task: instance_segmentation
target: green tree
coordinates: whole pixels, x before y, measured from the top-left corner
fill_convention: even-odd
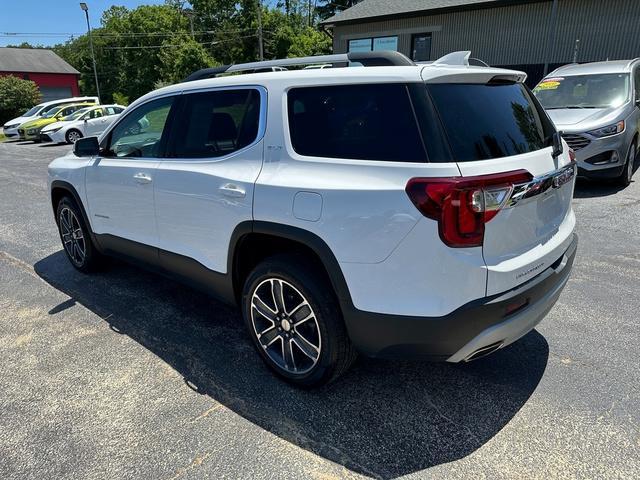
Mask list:
[[[176,83],[181,81],[190,74],[197,70],[213,66],[217,63],[214,60],[203,46],[190,37],[176,37],[165,41],[166,48],[161,51],[159,57],[160,62],[161,80],[166,83]],[[179,45],[175,47],[171,47],[168,45]]]
[[[318,16],[322,19],[326,19],[344,10],[353,6],[362,0],[319,0],[316,9]]]
[[[37,86],[33,81],[24,80],[12,75],[0,76],[0,125],[7,121],[24,113],[24,112],[40,102],[41,96]]]

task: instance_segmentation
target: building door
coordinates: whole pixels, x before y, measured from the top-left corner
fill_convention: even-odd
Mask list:
[[[71,87],[47,87],[41,86],[40,91],[42,98],[42,102],[50,101],[65,98],[69,98],[73,96]]]
[[[417,34],[412,36],[412,61],[429,61],[431,54],[431,36],[430,32],[425,34]]]

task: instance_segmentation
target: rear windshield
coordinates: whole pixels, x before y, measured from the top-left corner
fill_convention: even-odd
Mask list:
[[[549,145],[554,129],[550,121],[536,100],[524,85],[516,83],[484,84],[449,84],[429,84],[427,88],[441,121],[450,148],[453,161],[464,162],[500,158],[537,151]],[[443,160],[431,157],[430,161],[450,161],[447,159]]]
[[[630,75],[626,74],[597,74],[547,78],[540,82],[534,90],[536,96],[545,109],[590,108],[607,108],[621,106],[629,100],[630,86]]]

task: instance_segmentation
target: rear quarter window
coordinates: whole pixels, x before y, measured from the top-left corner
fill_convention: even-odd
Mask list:
[[[554,129],[545,112],[528,89],[522,84],[501,83],[499,84],[429,84],[427,88],[442,124],[454,161],[463,162],[500,158],[537,151],[548,146]]]
[[[426,162],[426,154],[406,85],[402,84],[374,84],[370,85],[348,85],[294,88],[288,92],[288,116],[292,147],[298,154],[307,156],[363,160],[410,162]]]

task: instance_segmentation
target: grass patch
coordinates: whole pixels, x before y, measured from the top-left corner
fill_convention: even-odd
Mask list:
[[[6,140],[7,138],[1,131],[0,133],[0,142],[2,142]]]

